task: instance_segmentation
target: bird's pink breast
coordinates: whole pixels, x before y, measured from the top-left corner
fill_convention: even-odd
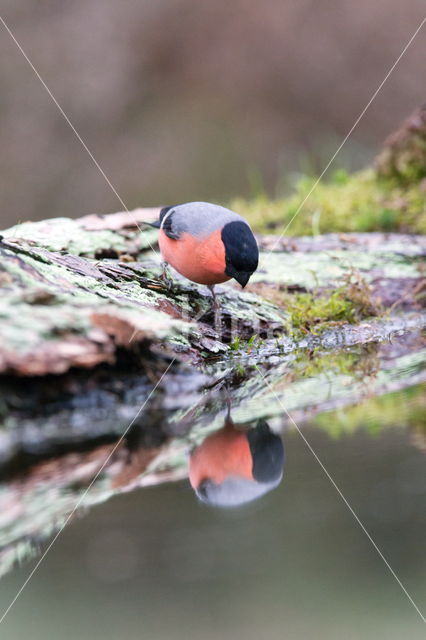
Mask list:
[[[221,238],[221,231],[219,230],[204,238],[199,238],[184,232],[178,240],[171,239],[160,228],[159,237],[159,245],[163,259],[182,275],[192,281],[200,284],[211,285],[227,281],[231,278],[225,273],[225,248]]]

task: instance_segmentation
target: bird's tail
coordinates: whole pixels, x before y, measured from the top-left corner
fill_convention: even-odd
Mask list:
[[[142,221],[141,220],[142,224],[147,225],[151,227],[158,228],[160,228],[161,224],[161,222],[160,221],[150,222],[146,221]]]

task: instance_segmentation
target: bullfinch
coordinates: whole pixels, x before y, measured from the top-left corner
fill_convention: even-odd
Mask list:
[[[149,224],[159,229],[159,245],[163,260],[163,279],[167,280],[166,269],[168,264],[191,281],[208,286],[212,294],[215,307],[217,303],[213,285],[227,281],[233,278],[244,288],[258,265],[259,253],[257,243],[249,225],[243,217],[224,207],[204,202],[192,202],[161,208],[158,221]]]
[[[282,479],[284,462],[284,448],[281,438],[272,432],[265,420],[259,420],[255,428],[244,430],[228,418],[223,428],[206,438],[202,444],[191,453],[189,464],[189,479],[192,487],[201,501],[213,506],[224,507],[234,507],[257,499],[277,486]]]

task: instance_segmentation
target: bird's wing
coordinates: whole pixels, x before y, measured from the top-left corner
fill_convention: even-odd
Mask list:
[[[214,204],[202,202],[193,202],[168,208],[162,219],[162,227],[167,236],[173,239],[177,239],[184,233],[189,233],[193,236],[199,237],[203,237],[207,236],[221,228],[229,222],[237,220],[243,220],[239,215],[226,208]]]
[[[174,218],[175,212],[172,207],[166,214],[161,222],[160,227],[169,238],[178,240],[181,235],[182,231],[177,228],[174,222]]]

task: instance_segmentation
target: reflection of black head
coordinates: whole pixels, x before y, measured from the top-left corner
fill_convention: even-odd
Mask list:
[[[282,476],[284,461],[284,450],[281,438],[272,432],[268,424],[263,420],[259,420],[255,428],[248,432],[247,436],[253,460],[253,477],[259,482],[264,483],[272,482]]]

